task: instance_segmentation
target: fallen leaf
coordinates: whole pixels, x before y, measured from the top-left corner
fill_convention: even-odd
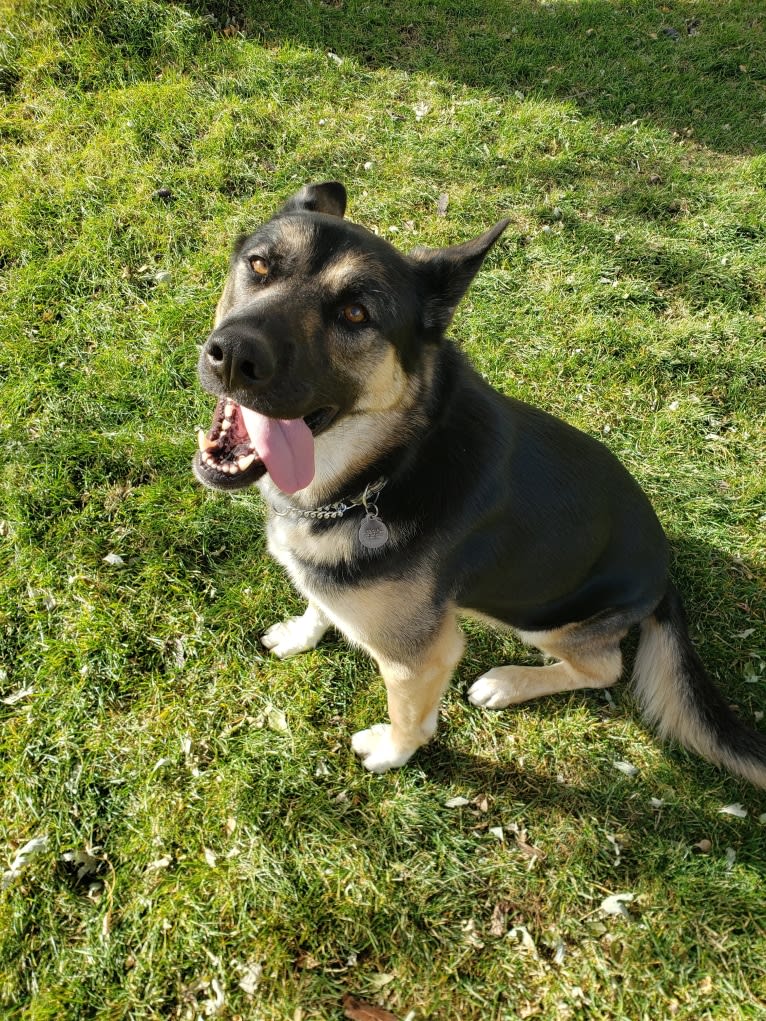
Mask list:
[[[34,693],[34,687],[26,687],[18,690],[3,698],[2,703],[11,706],[28,697]]]
[[[537,959],[538,955],[537,948],[531,935],[525,926],[517,926],[508,931],[508,938],[517,940],[523,949],[524,949]]]
[[[47,850],[49,841],[47,836],[41,836],[28,841],[23,847],[18,850],[9,868],[3,874],[0,888],[5,889],[21,874],[21,870],[25,867],[36,857]]]
[[[120,567],[125,565],[125,561],[119,554],[110,553],[103,557],[103,561],[111,566]]]
[[[624,893],[612,895],[603,900],[600,906],[601,910],[608,915],[617,916],[629,917],[628,912],[624,905],[633,901],[635,896],[631,893]]]
[[[276,708],[272,707],[267,712],[265,717],[268,728],[278,733],[285,733],[289,731],[289,727],[285,713]]]
[[[634,776],[638,774],[638,768],[630,762],[617,760],[613,764],[614,768],[628,776]]]
[[[524,1005],[518,1008],[518,1016],[523,1019],[525,1019],[539,1015],[542,1010],[542,1002],[533,1003],[527,1001]]]
[[[241,975],[238,984],[239,988],[243,990],[248,997],[252,997],[257,987],[261,980],[263,972],[263,965],[259,962],[253,961],[249,961],[243,964],[236,961],[232,963],[234,967]]]
[[[161,869],[169,867],[172,862],[172,858],[169,856],[165,856],[147,864],[146,869],[147,872]]]
[[[349,994],[345,994],[342,1001],[345,1017],[353,1021],[398,1021],[395,1015],[385,1009],[356,998]]]
[[[481,939],[476,931],[476,923],[472,917],[461,922],[461,929],[468,945],[476,949],[483,949],[485,944]]]
[[[429,113],[431,108],[429,104],[424,101],[418,101],[413,108],[415,115],[416,121],[420,121]]]
[[[450,808],[455,808],[464,807],[470,804],[470,800],[464,797],[458,796],[448,799],[445,803],[445,807]]]
[[[494,906],[489,930],[491,935],[497,937],[501,937],[505,935],[507,930],[507,919],[508,913],[507,904],[499,903]]]
[[[728,869],[732,868],[736,860],[737,855],[735,849],[731,847],[727,847],[725,854]]]
[[[22,848],[17,851],[14,860],[11,865],[12,869],[17,870],[27,865],[38,855],[47,850],[49,841],[47,836],[43,835],[32,839],[25,844]]]
[[[611,845],[615,855],[615,865],[619,865],[621,859],[622,847],[618,839],[614,834],[605,834],[607,840]]]
[[[204,1017],[214,1017],[220,1014],[225,1005],[225,996],[222,987],[217,979],[213,978],[210,982],[210,988],[213,995],[200,1004]]]
[[[709,839],[703,838],[698,842],[693,845],[693,848],[698,850],[701,854],[708,854],[712,849],[712,843]]]
[[[514,830],[516,845],[521,852],[531,859],[538,859],[545,860],[545,853],[530,843],[528,839],[528,833],[524,827],[516,827]]]
[[[369,981],[372,988],[376,991],[378,991],[395,980],[396,976],[392,973],[377,973],[372,975]]]
[[[437,209],[436,207],[437,216],[442,217],[446,217],[449,201],[449,197],[446,192],[440,194],[437,201]]]
[[[61,856],[61,860],[77,867],[77,880],[81,881],[85,878],[96,874],[102,865],[103,859],[96,856],[86,849],[81,850],[66,852]]]
[[[306,970],[315,970],[321,966],[321,962],[308,952],[300,952],[296,960],[296,963],[299,968]]]
[[[718,810],[718,814],[724,814],[733,816],[737,818],[745,818],[748,814],[746,809],[739,803],[733,803],[722,807]]]

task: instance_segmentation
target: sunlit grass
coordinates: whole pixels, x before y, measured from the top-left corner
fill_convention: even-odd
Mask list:
[[[341,1018],[344,992],[419,1018],[752,1019],[766,1010],[764,795],[655,740],[640,722],[626,689],[542,700],[496,716],[469,708],[463,690],[486,667],[530,652],[474,624],[437,740],[400,773],[367,776],[349,751],[350,733],[382,718],[386,700],[370,661],[334,636],[302,659],[275,663],[258,644],[259,631],[301,604],[265,551],[259,496],[217,497],[199,488],[189,472],[195,428],[212,410],[195,381],[197,346],[207,333],[234,235],[264,218],[307,179],[343,179],[352,217],[405,248],[462,241],[509,215],[509,228],[458,313],[452,332],[494,386],[557,413],[610,445],[646,487],[674,541],[675,569],[705,662],[747,720],[766,710],[766,428],[766,185],[761,58],[766,20],[757,5],[568,3],[304,3],[217,5],[73,0],[6,6],[0,40],[0,364],[3,382],[0,523],[0,842],[8,867],[29,839],[45,835],[49,844],[0,893],[0,1012],[9,1018]],[[627,918],[605,916],[599,906],[610,893],[633,893]],[[61,856],[89,848],[94,858],[84,873]],[[718,814],[721,806],[741,802],[748,818]]]

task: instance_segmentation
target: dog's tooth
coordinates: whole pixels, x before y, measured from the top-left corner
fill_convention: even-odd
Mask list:
[[[212,464],[212,459],[209,453],[208,454],[206,451],[201,453],[201,459],[204,463],[208,464]]]
[[[247,455],[243,455],[238,458],[237,463],[239,470],[244,471],[254,462],[256,456],[255,453],[252,453]]]
[[[206,434],[202,428],[200,428],[197,433],[197,438],[199,450],[203,453],[212,449],[215,447],[215,443],[209,440],[208,439]]]
[[[221,424],[220,428],[220,432],[223,433],[227,432],[231,426],[231,420],[226,418],[225,417]]]

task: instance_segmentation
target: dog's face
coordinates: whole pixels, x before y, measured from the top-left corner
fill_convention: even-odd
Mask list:
[[[472,243],[449,249],[405,255],[376,235],[343,219],[346,197],[342,184],[333,182],[303,187],[265,226],[236,242],[213,330],[202,349],[198,367],[202,387],[220,398],[210,431],[199,435],[200,448],[193,467],[199,481],[215,489],[236,489],[252,484],[268,470],[275,485],[289,494],[309,485],[314,474],[313,437],[333,428],[343,418],[360,411],[382,411],[397,405],[409,377],[417,372],[426,346],[440,341],[459,300],[506,220]]]

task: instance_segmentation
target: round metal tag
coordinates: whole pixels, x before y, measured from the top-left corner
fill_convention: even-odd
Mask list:
[[[358,533],[358,537],[361,544],[369,549],[374,549],[382,547],[387,543],[389,536],[388,530],[386,526],[378,517],[368,513],[361,523]]]

